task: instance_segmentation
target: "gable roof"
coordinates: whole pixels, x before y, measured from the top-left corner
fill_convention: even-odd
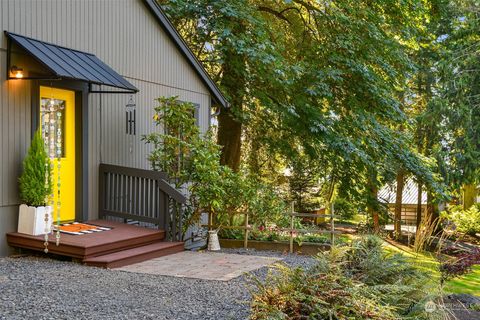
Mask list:
[[[229,105],[226,99],[218,87],[208,74],[201,63],[195,56],[178,32],[167,17],[159,5],[155,0],[144,0],[144,2],[150,10],[163,29],[200,77],[203,82],[207,87],[217,103],[224,107],[228,107]]]
[[[402,204],[417,204],[418,198],[418,185],[413,179],[409,178],[405,182],[402,197]],[[378,200],[383,203],[392,204],[396,203],[396,184],[394,183],[389,185],[385,185],[378,193]],[[425,190],[422,190],[422,197],[421,204],[427,204],[427,194]]]

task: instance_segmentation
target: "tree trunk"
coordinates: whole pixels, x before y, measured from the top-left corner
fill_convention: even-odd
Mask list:
[[[226,165],[235,171],[238,171],[240,165],[241,153],[241,140],[242,126],[240,122],[233,117],[231,110],[223,110],[218,117],[219,126],[218,131],[218,136],[217,140],[219,145],[222,146],[222,151],[220,161],[222,165]]]
[[[476,185],[474,184],[467,184],[463,186],[463,206],[464,210],[468,210],[469,208],[475,204],[476,192]]]
[[[242,125],[238,117],[242,113],[244,100],[246,92],[246,60],[244,55],[238,53],[235,48],[228,48],[224,55],[224,62],[222,68],[222,72],[223,76],[221,82],[221,88],[227,96],[230,104],[229,109],[222,109],[218,118],[219,123],[217,141],[222,148],[221,158],[220,160],[221,164],[226,165],[235,171],[239,169],[241,157],[241,147]],[[241,34],[245,33],[245,27],[240,20],[235,25],[236,27],[232,31],[236,34]]]
[[[430,222],[432,222],[439,218],[439,213],[436,202],[435,204],[434,202],[434,198],[432,193],[428,191],[427,196],[427,213],[430,218]],[[437,230],[439,226],[437,224]]]
[[[421,223],[422,217],[422,210],[423,212],[422,203],[422,187],[423,187],[421,182],[419,182],[418,185],[417,205],[416,212],[416,225],[417,229],[418,229]]]
[[[372,217],[374,232],[379,234],[380,228],[379,216],[378,209],[378,188],[376,184],[376,173],[371,173],[368,180],[368,191],[369,193],[367,205],[367,212],[370,217]]]
[[[248,158],[249,172],[252,174],[260,176],[261,171],[259,159],[260,154],[260,150],[261,144],[256,134],[252,134],[246,137],[247,140],[250,140],[250,147],[248,151]]]
[[[396,181],[396,200],[395,204],[394,225],[394,233],[396,240],[400,239],[401,235],[401,219],[402,207],[403,193],[405,178],[404,170],[400,169],[397,174]]]

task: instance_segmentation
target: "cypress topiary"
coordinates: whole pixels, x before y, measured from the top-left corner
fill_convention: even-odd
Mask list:
[[[46,205],[48,197],[52,192],[53,185],[51,179],[51,165],[44,144],[40,129],[35,134],[32,140],[31,145],[23,162],[23,171],[19,179],[20,198],[22,202],[28,205],[37,207]]]

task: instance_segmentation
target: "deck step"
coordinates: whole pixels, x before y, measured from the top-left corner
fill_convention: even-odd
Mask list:
[[[154,243],[134,248],[120,251],[108,254],[84,259],[83,262],[87,265],[106,268],[116,268],[167,255],[180,252],[184,250],[184,242],[156,242]]]
[[[97,256],[102,256],[116,252],[143,246],[162,241],[165,237],[165,232],[162,230],[150,229],[117,222],[101,220],[86,221],[86,223],[113,228],[108,231],[83,235],[79,235],[61,234],[60,244],[56,247],[54,235],[49,237],[49,253],[75,258],[83,260]],[[40,251],[44,251],[44,236],[34,236],[17,233],[7,233],[7,240],[10,246],[20,248]]]

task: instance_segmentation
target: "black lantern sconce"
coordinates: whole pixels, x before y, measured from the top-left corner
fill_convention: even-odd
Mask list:
[[[16,66],[12,66],[10,70],[11,76],[12,78],[16,79],[20,79],[24,78],[24,76],[23,69]]]

